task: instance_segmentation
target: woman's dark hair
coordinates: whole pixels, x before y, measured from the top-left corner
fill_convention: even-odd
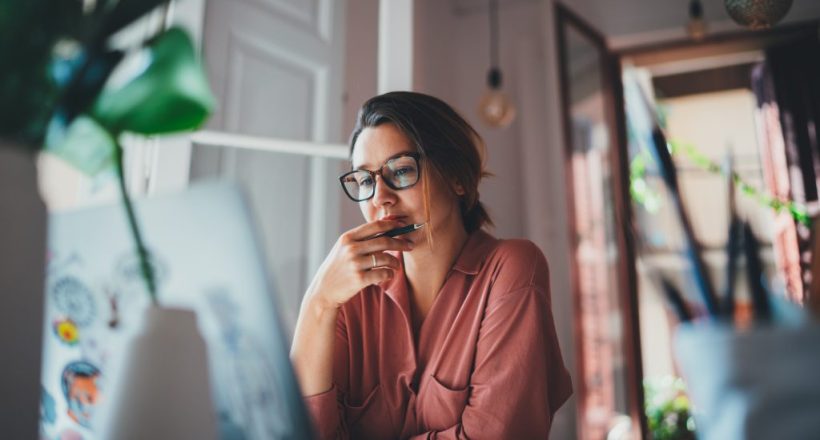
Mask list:
[[[491,174],[484,170],[483,156],[484,144],[479,134],[449,105],[435,97],[420,93],[403,91],[386,93],[372,98],[364,103],[358,114],[356,124],[350,138],[350,156],[362,130],[388,123],[394,124],[410,141],[421,155],[425,193],[425,207],[429,213],[428,176],[432,170],[449,183],[453,181],[463,188],[464,194],[458,197],[464,227],[469,234],[483,226],[493,224],[487,211],[479,199],[478,186],[480,179]]]

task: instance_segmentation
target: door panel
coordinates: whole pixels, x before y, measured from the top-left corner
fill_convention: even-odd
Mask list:
[[[217,0],[206,3],[203,52],[210,81],[220,103],[210,123],[208,129],[273,138],[321,142],[341,142],[342,89],[345,1],[319,0]],[[340,232],[339,191],[336,179],[342,161],[301,155],[198,146],[193,150],[191,180],[220,177],[233,179],[243,184],[249,197],[266,254],[272,289],[288,334],[292,336],[302,296],[310,279]]]

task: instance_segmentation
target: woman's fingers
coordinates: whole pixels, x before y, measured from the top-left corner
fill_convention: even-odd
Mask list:
[[[375,252],[358,258],[357,265],[360,270],[372,270],[378,268],[391,268],[397,270],[400,268],[400,263],[397,258],[389,254],[382,252]]]
[[[365,271],[362,278],[365,285],[371,285],[380,283],[388,280],[392,278],[394,274],[393,269],[387,268],[377,268],[371,270]]]
[[[402,223],[394,220],[378,220],[358,226],[342,234],[353,241],[358,241],[365,240],[374,235],[388,231],[399,226]]]
[[[345,303],[357,292],[368,285],[377,284],[392,278],[395,270],[400,270],[400,260],[385,251],[407,251],[412,249],[412,244],[406,241],[385,236],[370,238],[374,235],[397,227],[402,223],[390,220],[369,222],[368,223],[348,231],[343,234],[320,267],[309,289],[316,294],[320,295],[330,303],[340,305]]]
[[[412,249],[412,244],[406,241],[384,236],[359,242],[351,245],[351,247],[355,253],[361,255],[390,250],[399,251],[408,251]]]

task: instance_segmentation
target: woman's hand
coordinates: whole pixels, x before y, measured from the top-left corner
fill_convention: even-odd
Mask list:
[[[318,270],[304,298],[295,330],[291,351],[291,357],[303,394],[309,396],[327,391],[332,387],[333,357],[339,307],[366,286],[390,279],[400,264],[397,258],[385,252],[390,250],[407,251],[413,247],[409,242],[385,236],[370,238],[399,226],[399,222],[392,220],[384,220],[367,223],[342,234]]]
[[[406,241],[385,236],[370,238],[374,235],[388,231],[400,225],[396,220],[377,220],[354,228],[342,234],[318,270],[306,294],[326,308],[338,308],[358,292],[367,286],[391,279],[400,264],[397,258],[385,252],[390,250],[399,251],[408,251],[412,249],[412,244]]]

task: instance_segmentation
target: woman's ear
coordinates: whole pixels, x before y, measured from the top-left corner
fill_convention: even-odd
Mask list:
[[[466,192],[461,184],[454,182],[452,186],[454,193],[459,196],[463,196]]]

